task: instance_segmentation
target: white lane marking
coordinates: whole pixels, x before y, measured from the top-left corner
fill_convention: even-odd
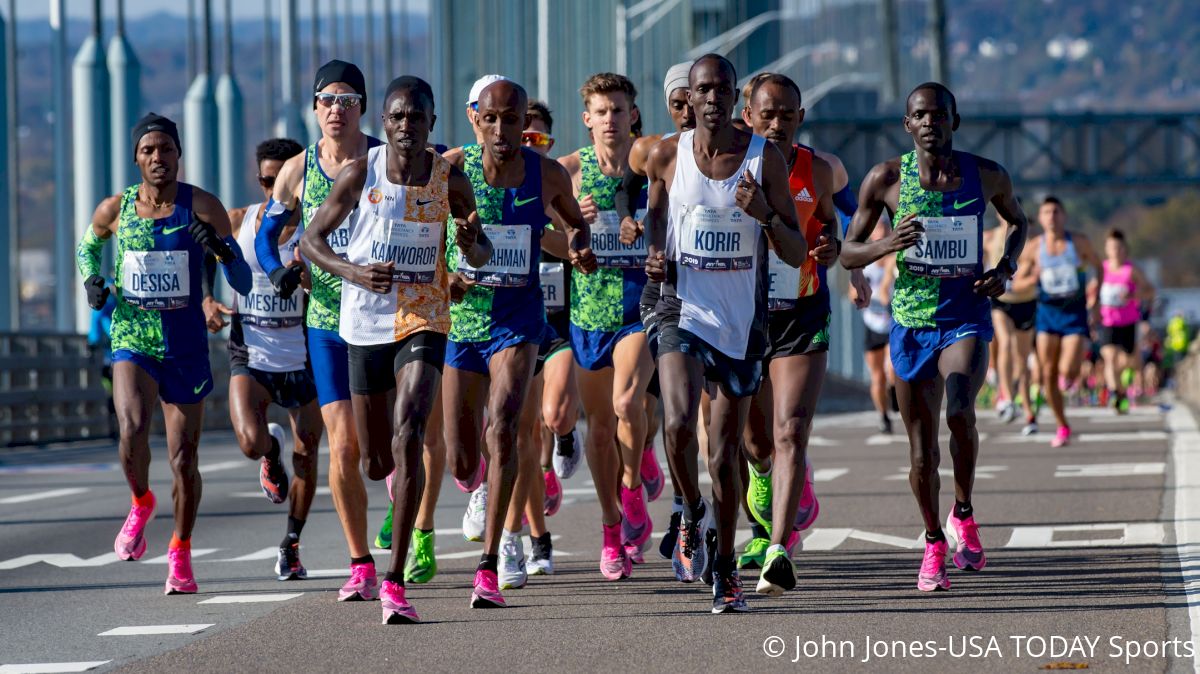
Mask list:
[[[97,636],[132,636],[178,634],[195,634],[215,625],[213,624],[176,624],[168,625],[125,626],[114,628],[98,634]]]
[[[279,547],[275,546],[261,549],[257,551],[232,558],[209,560],[204,560],[207,562],[239,562],[269,560],[277,558]]]
[[[1165,462],[1150,462],[1148,463],[1122,463],[1100,464],[1070,464],[1057,466],[1054,476],[1058,478],[1101,477],[1120,477],[1146,475],[1162,475],[1165,470]]]
[[[111,659],[104,661],[72,662],[12,664],[0,665],[0,674],[56,674],[61,673],[84,672],[109,663]]]
[[[829,482],[849,473],[849,468],[824,468],[814,470],[813,477],[813,482]]]
[[[1194,417],[1185,407],[1177,403],[1167,415],[1167,424],[1173,436],[1170,448],[1172,464],[1172,487],[1174,491],[1174,535],[1183,589],[1186,596],[1192,643],[1200,642],[1200,571],[1195,563],[1200,552],[1200,483],[1200,460],[1196,451],[1200,444],[1200,430]],[[1193,656],[1193,671],[1200,672],[1200,654]]]
[[[350,577],[349,569],[345,568],[338,568],[334,569],[307,569],[307,578],[343,577]]]
[[[52,554],[35,554],[25,555],[0,562],[0,570],[8,570],[20,568],[42,562],[60,568],[78,568],[103,566],[118,561],[117,555],[113,552],[108,552],[88,559],[84,559],[70,553]]]
[[[0,467],[0,475],[61,474],[72,474],[117,471],[119,466],[115,463],[91,463],[89,464],[40,464],[21,466],[8,466]]]
[[[594,487],[566,488],[562,489],[563,496],[596,496],[596,489]]]
[[[810,436],[808,442],[809,446],[813,446],[834,447],[846,444],[844,441],[837,441],[821,436]]]
[[[266,497],[261,490],[259,491],[244,491],[234,492],[229,494],[229,498],[241,498],[266,499]],[[331,494],[330,487],[316,487],[315,496],[327,496]]]
[[[245,468],[248,470],[253,470],[254,463],[247,458],[242,460],[234,460],[219,462],[201,466],[200,469],[202,474],[218,472],[239,468]]]
[[[225,595],[212,597],[198,602],[198,604],[221,604],[254,603],[282,602],[302,596],[303,593],[274,593],[272,594],[259,594]]]
[[[1164,524],[1159,523],[1100,523],[1094,524],[1039,526],[1026,526],[1014,527],[1009,540],[1003,547],[1008,548],[1051,548],[1162,545],[1166,536]],[[1110,535],[1098,538],[1081,539],[1074,537],[1054,541],[1055,533],[1087,533],[1089,532],[1104,532]]]
[[[975,479],[995,479],[996,473],[1008,470],[1008,466],[994,465],[986,465],[982,466],[976,466],[975,475]],[[886,480],[905,480],[909,479],[909,467],[897,468],[897,473],[884,478]],[[953,469],[950,467],[940,467],[938,472],[941,477],[946,478],[953,478]]]
[[[836,549],[851,539],[905,549],[919,549],[923,547],[922,534],[914,538],[909,538],[861,530],[846,528],[816,528],[810,530],[803,540],[803,550],[808,551],[828,551]]]
[[[198,557],[209,555],[220,550],[221,549],[196,548],[191,549],[191,558],[194,559]],[[151,559],[142,561],[143,564],[167,564],[168,560],[168,553]]]
[[[90,491],[86,488],[63,488],[59,489],[23,494],[0,499],[0,504],[6,505],[24,503],[47,499],[58,498],[80,494]]]
[[[1154,440],[1165,440],[1169,437],[1166,432],[1159,430],[1144,430],[1139,431],[1104,433],[1084,433],[1077,435],[1072,434],[1072,442],[1082,442],[1095,443],[1100,442],[1123,443],[1133,443],[1128,447],[1131,451],[1155,449],[1148,447],[1140,447],[1136,443]],[[997,436],[995,442],[1007,444],[1044,444],[1048,446],[1050,441],[1050,436],[1045,434],[1026,436],[1014,434],[1010,435]]]
[[[883,434],[877,433],[870,436],[866,439],[865,444],[869,446],[877,446],[893,444],[899,444],[908,445],[909,441],[907,436],[903,432],[899,432],[894,434]],[[938,440],[939,446],[948,447],[952,437],[948,434],[939,436]],[[979,440],[981,443],[989,440],[990,434],[985,432],[979,432]]]

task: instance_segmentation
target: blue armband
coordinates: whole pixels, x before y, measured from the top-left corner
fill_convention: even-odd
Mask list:
[[[255,236],[254,243],[254,249],[258,260],[265,274],[269,276],[274,271],[284,266],[278,251],[280,234],[295,212],[273,199],[269,199],[264,209],[261,225]]]
[[[233,254],[233,261],[222,265],[225,277],[231,288],[242,295],[248,295],[252,287],[252,273],[244,257],[236,240],[233,236],[227,236],[223,240]]]
[[[848,184],[833,195],[833,201],[835,206],[839,212],[839,217],[843,219],[843,236],[845,236],[849,223],[856,211],[858,204],[854,193]]]

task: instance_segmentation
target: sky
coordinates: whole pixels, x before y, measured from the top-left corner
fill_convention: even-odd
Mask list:
[[[187,8],[187,0],[125,0],[126,17],[135,18],[163,11],[185,17]],[[273,15],[278,15],[281,0],[238,0],[232,3],[234,16],[238,18],[255,18],[263,16],[264,1],[270,1]],[[17,3],[17,15],[19,20],[34,19],[48,19],[51,0],[23,0]],[[429,0],[371,0],[375,11],[380,11],[384,2],[391,2],[394,9],[408,8],[412,11],[427,11]],[[68,15],[72,18],[89,19],[92,13],[93,0],[65,0]],[[342,7],[348,5],[353,13],[359,13],[365,10],[366,0],[320,0],[323,7],[335,1]],[[102,10],[107,17],[115,14],[117,0],[102,0]],[[296,0],[300,16],[307,16],[311,7],[311,0]],[[213,0],[212,10],[214,17],[223,16],[225,0]],[[203,0],[196,0],[198,12]],[[3,7],[7,9],[8,3],[4,2]]]

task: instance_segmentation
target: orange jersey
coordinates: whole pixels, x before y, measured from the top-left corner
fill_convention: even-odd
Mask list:
[[[813,178],[813,162],[815,155],[813,149],[800,145],[794,145],[796,155],[789,177],[789,185],[801,230],[805,237],[810,250],[815,247],[824,227],[822,223],[814,217],[816,212],[818,195]],[[799,297],[809,297],[821,288],[816,259],[810,256],[806,258],[800,268],[800,280]]]

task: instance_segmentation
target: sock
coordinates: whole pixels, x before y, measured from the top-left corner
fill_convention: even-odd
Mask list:
[[[683,504],[683,499],[682,495],[678,494],[674,494],[672,503],[673,509],[677,511],[682,510]]]
[[[280,459],[281,449],[277,439],[273,436],[270,436],[271,442],[271,449],[265,456],[271,463],[278,462]]]
[[[925,535],[926,543],[947,542],[943,531],[940,527],[936,532],[931,532],[927,531]]]
[[[300,544],[299,543],[299,535],[290,532],[285,535],[280,544],[279,548],[285,548]]]
[[[752,538],[770,539],[770,537],[765,527],[764,527],[756,521],[752,521],[751,526]]]
[[[179,539],[177,535],[173,533],[171,540],[169,544],[169,549],[173,550],[178,549],[191,550],[190,538],[183,540]]]
[[[488,571],[496,573],[498,568],[498,554],[488,554],[484,553],[481,557],[480,561],[477,567],[477,571]]]
[[[351,565],[364,564],[374,564],[374,560],[372,555],[369,553],[362,557],[351,557]]]
[[[427,529],[423,529],[417,528],[417,531],[420,531],[422,534],[431,535],[433,534],[434,530],[433,528]]]
[[[565,449],[569,451],[559,451],[559,454],[565,456],[572,456],[575,451],[573,433],[574,428],[572,431],[558,437],[559,443],[558,447],[560,450]]]
[[[148,489],[142,496],[137,496],[136,494],[132,494],[132,503],[137,506],[142,507],[148,507],[153,506],[155,502],[155,498],[151,490]]]
[[[747,462],[750,470],[752,471],[754,475],[760,478],[769,476],[772,470],[773,464],[768,460],[766,468],[761,471],[757,469],[752,461]]]
[[[716,574],[723,576],[727,576],[732,574],[736,567],[736,562],[733,554],[727,555],[717,555],[714,560],[713,565],[713,569]]]
[[[391,582],[401,587],[404,587],[403,571],[388,571],[384,577],[384,582]]]
[[[954,511],[955,517],[959,519],[965,519],[973,514],[973,509],[970,502],[960,502],[956,500]]]
[[[541,468],[543,473],[548,473],[552,471],[554,466],[550,465],[542,465]]]
[[[295,518],[289,515],[288,517],[287,532],[289,536],[293,534],[298,539],[307,520],[304,520]]]
[[[692,523],[701,521],[704,516],[705,510],[703,500],[701,499],[695,504],[690,504],[685,507],[684,514],[685,515],[684,520]]]
[[[541,546],[548,548],[551,546],[551,535],[548,531],[537,537],[531,537],[531,540]]]

